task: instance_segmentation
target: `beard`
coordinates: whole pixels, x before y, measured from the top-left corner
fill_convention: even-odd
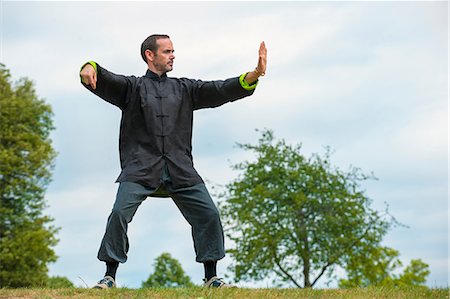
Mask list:
[[[169,65],[167,61],[167,63],[158,62],[155,62],[154,65],[157,70],[163,73],[165,73],[173,70],[173,66]]]

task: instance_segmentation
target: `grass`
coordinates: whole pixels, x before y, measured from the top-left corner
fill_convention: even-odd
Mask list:
[[[249,289],[242,288],[236,289],[208,289],[197,287],[191,288],[176,288],[160,289],[156,288],[144,289],[134,289],[120,288],[109,290],[99,290],[79,288],[53,289],[0,289],[0,298],[22,299],[33,298],[39,299],[68,298],[118,298],[122,299],[135,298],[145,298],[164,299],[168,298],[219,299],[232,299],[236,298],[249,299],[273,299],[284,298],[288,299],[297,298],[346,298],[350,299],[363,298],[409,299],[420,298],[450,298],[449,293],[449,289],[431,289],[423,287],[395,288],[375,288],[353,289]]]

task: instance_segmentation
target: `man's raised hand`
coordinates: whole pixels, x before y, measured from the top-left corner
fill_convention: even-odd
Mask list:
[[[264,76],[266,71],[267,57],[267,51],[264,40],[263,42],[261,42],[259,50],[259,55],[258,64],[255,71],[261,75],[262,76]]]
[[[256,82],[260,76],[264,76],[266,71],[267,57],[267,49],[266,49],[264,41],[260,44],[259,52],[258,63],[256,68],[252,71],[247,73],[244,79],[244,81],[251,85],[252,84]]]
[[[83,84],[88,85],[94,90],[96,89],[97,76],[96,72],[94,68],[91,64],[86,64],[81,71],[80,74],[81,79]]]

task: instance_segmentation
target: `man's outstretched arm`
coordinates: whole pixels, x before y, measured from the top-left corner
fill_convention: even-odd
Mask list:
[[[239,77],[235,78],[231,78],[223,81],[219,80],[212,81],[190,80],[191,92],[194,104],[194,109],[210,108],[217,107],[226,103],[234,101],[253,94],[254,91],[258,83],[258,78],[265,75],[267,60],[267,51],[264,42],[261,42],[259,49],[258,64],[254,71],[248,72],[243,74]]]
[[[130,91],[135,80],[133,76],[128,77],[121,75],[117,75],[108,71],[92,61],[90,61],[83,65],[80,72],[80,77],[81,81],[85,87],[98,96],[121,109],[125,108],[127,96]]]

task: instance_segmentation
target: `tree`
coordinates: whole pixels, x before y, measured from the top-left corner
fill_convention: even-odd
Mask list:
[[[427,276],[430,274],[429,267],[430,266],[419,259],[413,259],[410,263],[404,270],[397,280],[396,284],[402,286],[404,285],[409,286],[413,285],[416,286],[420,286],[425,284]]]
[[[44,193],[51,177],[51,171],[56,154],[51,146],[50,133],[53,128],[51,107],[37,97],[32,82],[27,79],[22,79],[13,84],[10,78],[10,72],[0,63],[0,202],[0,287],[19,287],[45,285],[48,279],[47,272],[47,264],[56,260],[56,256],[52,248],[57,242],[55,235],[57,229],[51,225],[51,218],[42,214],[45,207]]]
[[[344,267],[351,257],[377,245],[395,221],[389,215],[370,209],[371,201],[361,189],[360,183],[374,176],[362,174],[358,168],[351,167],[347,172],[331,166],[329,148],[323,157],[315,153],[308,159],[300,153],[301,145],[291,146],[283,140],[275,142],[272,130],[264,130],[257,145],[245,144],[237,144],[241,149],[253,151],[256,155],[256,160],[239,163],[232,167],[241,172],[237,179],[226,185],[225,191],[221,195],[220,209],[222,213],[227,236],[231,239],[234,246],[229,252],[234,260],[230,267],[235,276],[235,280],[257,280],[274,276],[274,283],[294,285],[298,287],[312,287],[325,275],[331,276],[336,266]]]
[[[373,247],[362,255],[356,255],[351,257],[347,263],[346,270],[348,278],[339,280],[339,287],[346,288],[358,287],[377,286],[421,286],[426,282],[426,278],[429,274],[428,265],[419,259],[412,260],[408,266],[404,270],[400,275],[394,273],[403,263],[398,259],[399,255],[398,251],[394,249],[386,247]]]
[[[145,282],[141,283],[143,288],[156,287],[187,287],[194,286],[190,279],[185,273],[180,263],[168,253],[163,253],[155,259],[154,267],[155,269],[154,271]]]

